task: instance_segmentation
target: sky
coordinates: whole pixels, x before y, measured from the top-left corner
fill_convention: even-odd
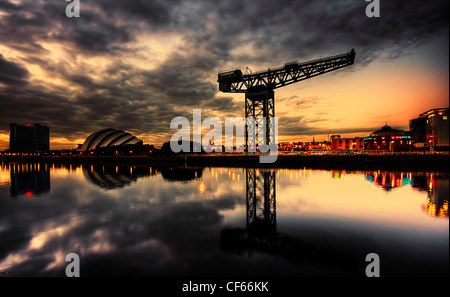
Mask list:
[[[177,131],[169,129],[171,120],[180,115],[192,120],[193,109],[201,109],[203,117],[244,117],[244,94],[223,93],[218,90],[217,75],[221,71],[239,67],[244,71],[248,67],[253,71],[265,70],[292,61],[305,61],[348,52],[354,47],[357,56],[354,65],[275,90],[275,114],[278,118],[278,141],[298,141],[325,140],[329,135],[339,134],[345,137],[365,136],[387,124],[393,128],[409,130],[409,121],[428,109],[449,107],[449,2],[445,0],[428,1],[412,0],[380,0],[380,17],[367,17],[365,11],[369,2],[361,0],[260,0],[256,1],[242,0],[148,0],[123,1],[117,0],[80,0],[80,17],[68,18],[65,13],[68,2],[61,0],[0,0],[0,151],[9,147],[9,123],[40,123],[50,127],[51,149],[74,148],[92,133],[105,128],[120,129],[131,133],[149,144],[162,145]]]

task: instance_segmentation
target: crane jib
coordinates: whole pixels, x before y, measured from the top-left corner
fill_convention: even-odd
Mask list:
[[[258,86],[265,86],[271,89],[275,89],[284,86],[316,76],[324,73],[342,68],[353,64],[355,59],[356,53],[353,48],[350,52],[343,54],[328,57],[304,62],[298,62],[296,61],[287,63],[281,67],[271,68],[267,70],[247,74],[243,74],[240,69],[235,69],[219,73],[218,78],[219,90],[223,92],[229,92],[246,93],[248,89],[251,89]]]

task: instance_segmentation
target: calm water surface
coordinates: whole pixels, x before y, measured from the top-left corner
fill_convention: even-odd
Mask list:
[[[236,168],[188,168],[143,166],[12,164],[3,163],[0,167],[0,274],[8,276],[65,276],[66,254],[73,253],[80,255],[80,276],[365,276],[366,256],[369,252],[379,254],[381,276],[449,276],[449,222],[448,211],[449,173],[422,172],[351,171],[296,169],[267,170]]]

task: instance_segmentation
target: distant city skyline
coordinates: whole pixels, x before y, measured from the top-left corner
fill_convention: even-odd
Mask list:
[[[302,61],[348,52],[353,47],[356,51],[355,65],[305,81],[275,91],[275,114],[279,119],[279,141],[321,141],[334,134],[355,137],[363,137],[387,124],[396,129],[409,130],[409,121],[429,109],[448,107],[449,93],[449,1],[381,1],[380,18],[368,18],[365,14],[366,1],[241,1],[229,0],[217,2],[203,0],[134,2],[81,0],[80,18],[69,18],[64,14],[67,2],[56,0],[41,2],[26,0],[0,2],[0,151],[9,148],[9,124],[39,123],[51,127],[50,149],[74,148],[94,132],[107,128],[127,131],[149,144],[159,145],[169,140],[174,131],[169,126],[172,119],[178,116],[192,118],[192,109],[201,108],[203,117],[214,116],[224,119],[231,116],[244,116],[244,94],[224,94],[218,91],[217,75],[220,71],[238,67],[245,71],[247,67],[253,71],[264,70],[295,60]]]

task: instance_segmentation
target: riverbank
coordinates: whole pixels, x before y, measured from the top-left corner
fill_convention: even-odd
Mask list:
[[[4,162],[33,162],[54,163],[91,164],[153,164],[158,165],[181,166],[222,167],[247,167],[270,168],[298,168],[327,169],[358,169],[377,170],[381,169],[390,170],[423,170],[428,171],[432,170],[445,171],[449,171],[447,164],[449,160],[449,154],[409,154],[389,155],[389,154],[377,155],[279,155],[275,163],[261,164],[259,161],[259,156],[251,155],[213,155],[205,154],[203,155],[150,156],[59,156],[55,157],[35,156],[4,156],[0,158]]]

